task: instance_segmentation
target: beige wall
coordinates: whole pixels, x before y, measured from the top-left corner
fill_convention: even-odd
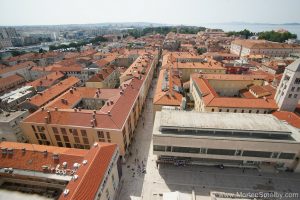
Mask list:
[[[300,153],[300,144],[295,142],[270,141],[262,140],[241,139],[231,138],[233,139],[225,138],[226,139],[219,138],[195,136],[185,137],[187,136],[173,136],[159,135],[153,134],[153,145],[173,146],[186,147],[208,148],[215,149],[224,149],[239,150],[243,151],[247,150],[254,151],[280,152],[289,153],[295,153],[298,157]],[[216,155],[196,153],[186,153],[168,152],[154,151],[154,154],[158,155],[186,157],[200,158],[223,159],[234,160],[253,161],[257,161],[285,163],[285,167],[291,167],[295,164],[293,160],[274,158],[247,157],[243,156],[234,156]]]

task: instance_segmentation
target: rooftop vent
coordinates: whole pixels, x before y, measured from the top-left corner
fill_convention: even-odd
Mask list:
[[[76,174],[73,176],[73,179],[74,181],[78,179],[79,176]]]
[[[59,155],[56,153],[53,154],[53,159],[56,160],[58,160],[59,159]]]
[[[66,196],[69,194],[69,189],[65,189],[63,193],[65,197]]]
[[[87,160],[83,160],[82,163],[84,165],[86,165],[88,161]]]
[[[93,146],[96,147],[98,147],[98,143],[95,142]]]
[[[80,166],[80,164],[78,163],[74,163],[73,166],[74,169],[78,169]]]
[[[62,164],[65,169],[67,166],[67,162],[63,162]]]

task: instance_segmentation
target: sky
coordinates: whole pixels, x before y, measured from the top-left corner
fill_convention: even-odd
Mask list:
[[[243,22],[266,23],[284,23],[295,22],[300,23],[300,0],[0,0],[0,25],[45,25],[68,24],[105,23],[106,22],[145,22],[171,24],[196,25],[211,23]]]

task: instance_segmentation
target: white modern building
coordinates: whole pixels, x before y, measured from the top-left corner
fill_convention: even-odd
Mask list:
[[[275,96],[275,100],[280,110],[293,112],[297,106],[298,103],[300,98],[300,59],[298,59],[288,66],[286,68],[284,72],[283,76],[279,85]]]
[[[294,128],[284,123],[276,118],[272,115],[262,114],[236,113],[197,112],[176,110],[164,107],[162,111],[156,113],[153,131],[153,152],[157,157],[157,162],[162,163],[166,162],[171,163],[179,163],[205,165],[219,165],[239,167],[264,168],[264,167],[279,170],[293,170],[296,172],[300,172],[299,156],[300,152],[300,133]]]
[[[23,102],[28,98],[32,97],[36,93],[34,87],[30,86],[25,86],[21,88],[20,88],[0,96],[0,108],[1,108],[5,110],[15,109],[18,105],[19,104]]]
[[[19,125],[22,120],[26,118],[29,114],[29,112],[27,110],[19,111],[8,112],[0,110],[0,141],[22,142],[26,142],[28,141],[26,137],[23,135]]]

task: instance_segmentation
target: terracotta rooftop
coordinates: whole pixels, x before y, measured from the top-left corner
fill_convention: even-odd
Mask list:
[[[12,75],[10,76],[9,76],[5,78],[0,78],[0,87],[4,88],[5,87],[9,86],[18,82],[25,82],[25,79],[22,77],[18,75]]]
[[[110,101],[106,102],[104,106],[98,110],[96,110],[95,119],[95,127],[100,128],[119,129],[123,129],[129,114],[135,103],[138,97],[145,79],[145,77],[148,73],[150,69],[151,63],[152,58],[148,57],[145,55],[144,59],[149,59],[145,68],[145,74],[141,74],[137,78],[133,76],[127,80],[122,83],[119,89],[100,89],[99,99],[103,92],[103,98],[109,98]],[[72,93],[79,96],[75,98],[69,97],[65,97],[71,102],[67,105],[62,106],[59,102],[63,96],[57,98],[60,100],[56,100],[49,104],[49,107],[46,106],[44,110],[39,110],[29,116],[23,120],[23,123],[40,123],[45,124],[45,117],[48,117],[47,109],[51,117],[49,123],[52,124],[59,124],[67,126],[77,126],[92,127],[91,121],[93,118],[93,110],[86,110],[82,109],[81,111],[72,109],[71,110],[72,102],[78,101],[85,96],[91,96],[95,95],[95,89],[91,88],[90,89],[85,88],[81,89],[78,89],[78,93],[82,94],[77,94],[77,91]],[[57,111],[53,107],[61,107],[64,109],[58,109]],[[80,92],[84,91],[86,90],[88,94],[84,94]],[[62,96],[66,95],[71,95],[68,91]],[[97,98],[97,94],[96,97],[93,98]]]
[[[39,172],[47,174],[55,174],[55,170],[58,165],[63,166],[63,162],[67,162],[67,175],[72,175],[70,173],[75,163],[81,164],[75,173],[78,175],[78,179],[69,181],[66,187],[69,191],[68,195],[61,194],[59,199],[63,200],[72,199],[94,199],[103,180],[110,163],[117,149],[117,145],[105,143],[96,143],[97,145],[92,146],[90,150],[86,150],[51,146],[30,144],[9,142],[1,142],[0,147],[2,151],[10,149],[12,149],[12,154],[2,154],[0,161],[0,168],[10,168],[29,171]],[[54,155],[58,155],[56,160],[53,157]],[[81,163],[86,160],[86,165]],[[42,169],[47,165],[48,169]]]
[[[54,83],[60,79],[64,77],[64,74],[60,72],[55,72],[51,73],[47,75],[36,80],[26,84],[27,85],[32,86],[36,88],[39,86],[49,87],[50,86],[54,84],[52,83]]]
[[[35,66],[37,65],[35,63],[30,61],[25,61],[27,62],[24,62],[17,64],[13,66],[10,66],[0,70],[0,74],[4,74],[9,72],[18,70],[23,68]]]
[[[29,103],[38,106],[36,107],[40,107],[44,105],[64,92],[73,86],[79,83],[80,81],[78,78],[74,77],[70,77],[66,79],[53,86],[46,90],[34,96],[30,99]]]
[[[85,82],[101,82],[103,81],[112,74],[115,70],[113,67],[109,66],[108,67],[104,67],[101,71],[93,76],[88,80]]]
[[[300,129],[300,116],[292,112],[282,111],[278,111],[271,113],[280,120],[284,120],[285,121],[291,125],[299,129]]]
[[[75,65],[65,66],[55,66],[51,68],[51,71],[55,71],[66,72],[81,72],[83,68],[80,64],[73,64]]]
[[[195,83],[196,85],[203,95],[202,97],[204,102],[205,106],[210,107],[215,107],[236,108],[261,108],[272,109],[276,110],[278,108],[277,105],[273,99],[269,99],[249,98],[244,98],[224,97],[220,97],[210,85],[206,79],[199,77],[199,74],[194,74],[190,77]]]
[[[291,48],[300,48],[300,46],[299,45],[295,45],[283,43],[271,42],[264,40],[252,40],[249,39],[245,40],[234,40],[232,43],[232,44],[241,45],[244,47],[248,48],[257,49],[274,49]]]
[[[183,96],[180,92],[175,90],[174,87],[180,88],[181,86],[181,81],[179,77],[175,75],[173,75],[171,70],[162,69],[160,72],[157,82],[157,85],[153,99],[153,104],[156,105],[163,105],[176,106],[180,106],[182,101]]]

